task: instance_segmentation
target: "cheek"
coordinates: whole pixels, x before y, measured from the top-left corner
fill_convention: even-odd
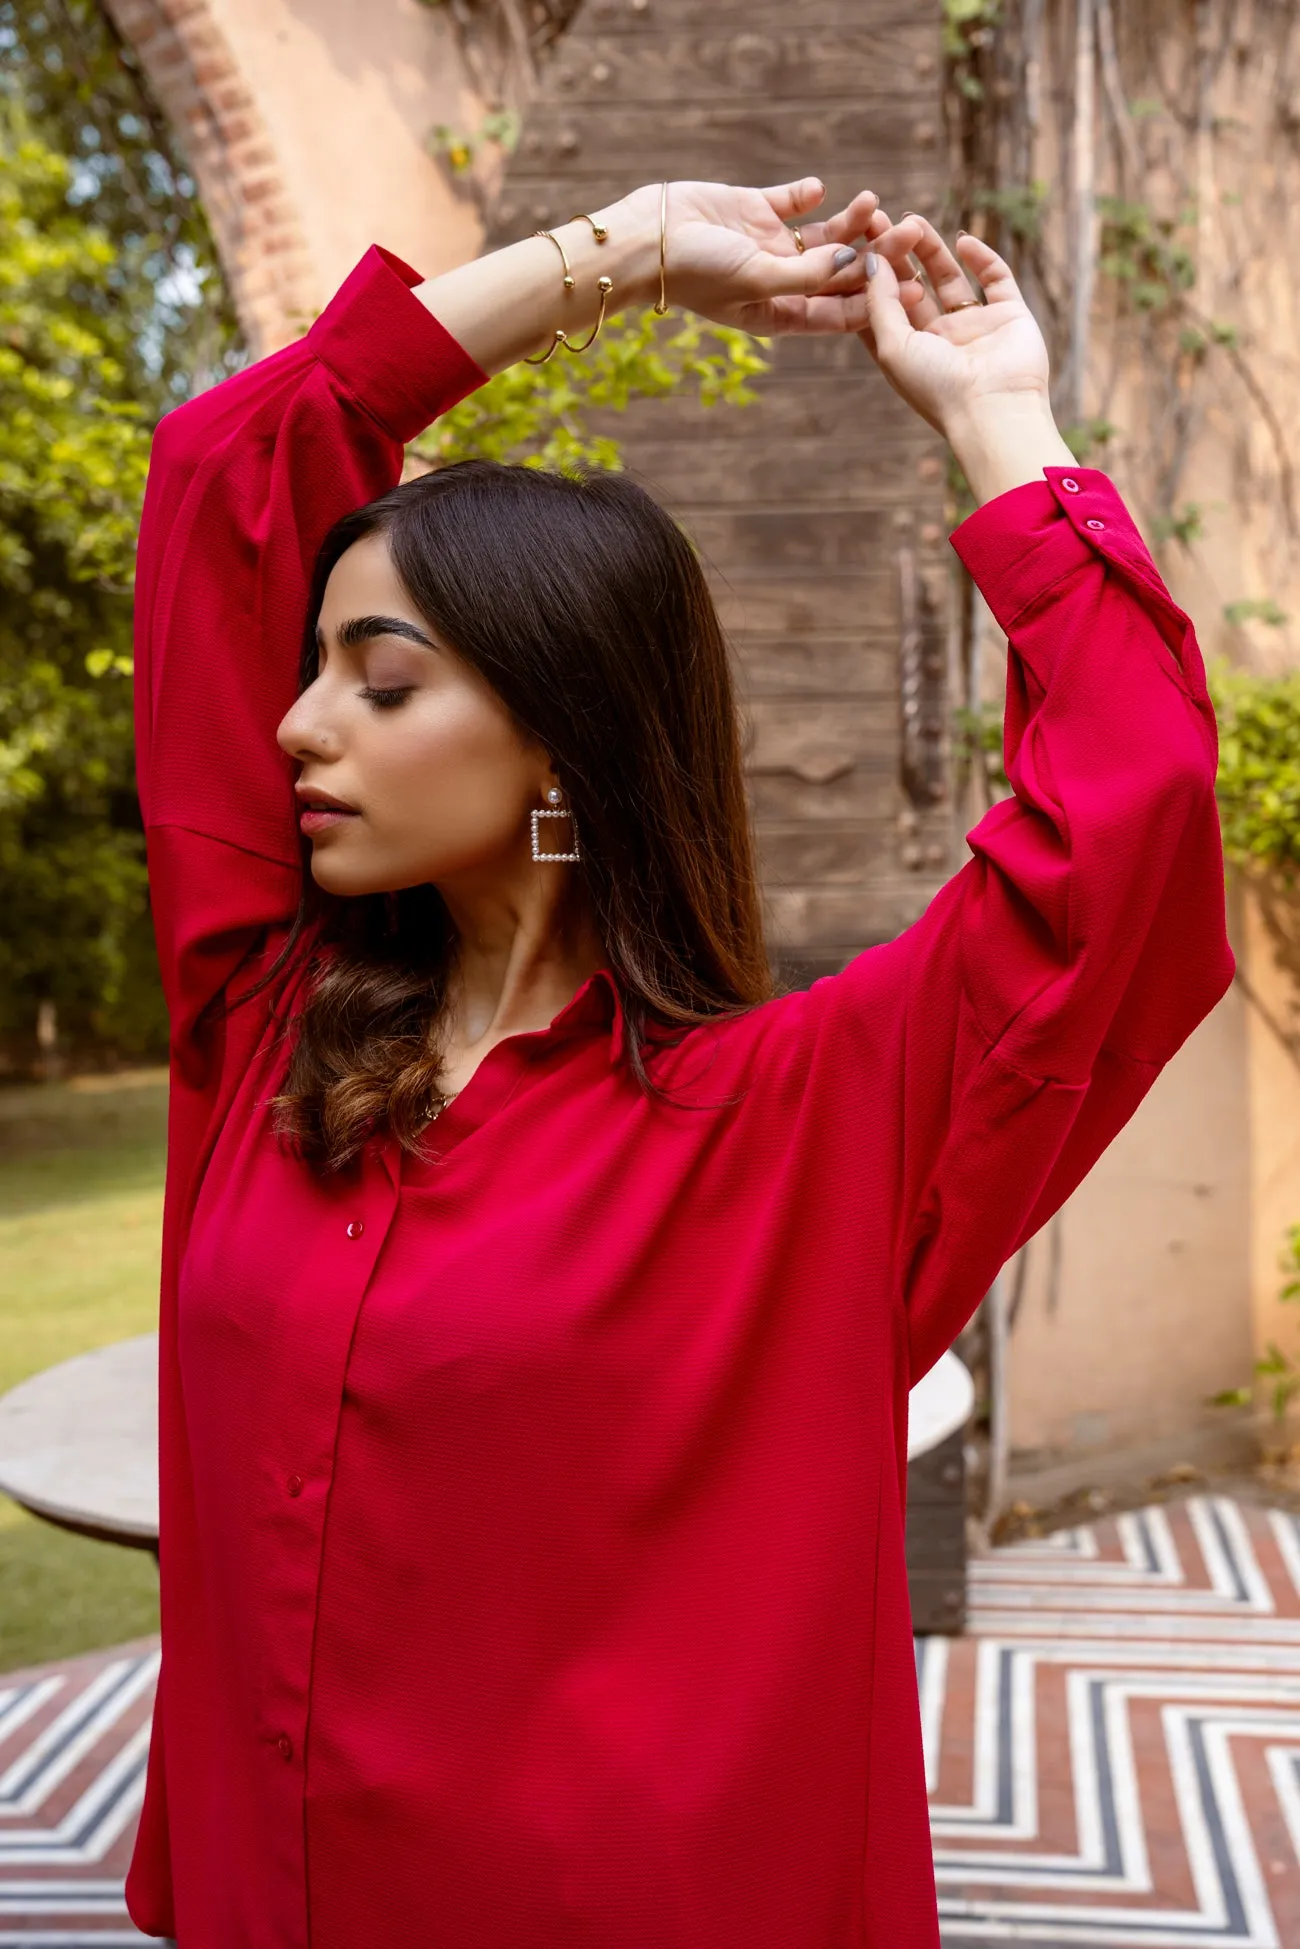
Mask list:
[[[514,833],[531,800],[531,776],[525,751],[509,720],[472,695],[467,698],[414,697],[397,712],[377,717],[364,766],[368,784],[367,807],[394,837],[409,835],[416,843],[431,838],[488,841]]]

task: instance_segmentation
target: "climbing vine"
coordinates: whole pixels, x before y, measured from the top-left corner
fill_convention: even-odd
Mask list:
[[[1213,584],[1219,564],[1213,548],[1214,519],[1229,503],[1187,493],[1189,465],[1216,411],[1239,427],[1238,446],[1266,456],[1268,479],[1251,482],[1289,569],[1300,568],[1300,539],[1291,440],[1263,351],[1252,334],[1248,279],[1237,298],[1216,262],[1225,211],[1241,204],[1241,190],[1220,187],[1221,161],[1240,121],[1225,111],[1250,75],[1253,112],[1289,143],[1295,136],[1300,95],[1300,41],[1288,0],[1256,0],[1248,10],[1221,0],[1133,0],[1122,9],[1109,0],[942,0],[949,200],[942,222],[978,231],[1008,258],[1048,339],[1056,417],[1076,458],[1114,472],[1164,568],[1179,560]],[[971,635],[979,626],[978,606],[966,595],[962,610],[965,682],[957,744],[966,771],[996,796],[1002,785]],[[1291,621],[1272,590],[1226,588],[1220,595],[1216,646],[1250,662]],[[1240,777],[1223,773],[1226,833],[1244,831]],[[1276,745],[1276,803],[1291,805],[1287,755]],[[954,473],[950,513],[959,520],[970,505],[963,481]],[[1264,826],[1256,820],[1248,849],[1258,858]],[[1283,849],[1300,856],[1300,822]],[[1238,712],[1246,709],[1244,690],[1227,687]],[[1269,709],[1286,714],[1285,686]],[[1255,745],[1251,763],[1264,766],[1264,746]]]
[[[942,0],[950,222],[976,231],[1007,256],[1050,343],[1055,414],[1076,457],[1118,473],[1156,549],[1204,550],[1207,518],[1223,506],[1187,499],[1182,485],[1211,408],[1226,402],[1244,429],[1261,430],[1278,486],[1268,505],[1289,541],[1300,537],[1290,439],[1244,319],[1219,317],[1209,292],[1225,285],[1207,278],[1224,210],[1242,203],[1242,193],[1218,187],[1218,155],[1240,122],[1224,110],[1224,90],[1257,80],[1252,109],[1290,139],[1300,92],[1300,45],[1289,0],[1258,0],[1248,9],[1226,0],[1134,0],[1122,10],[1110,0]],[[1289,619],[1266,591],[1225,591],[1219,615],[1231,631]]]

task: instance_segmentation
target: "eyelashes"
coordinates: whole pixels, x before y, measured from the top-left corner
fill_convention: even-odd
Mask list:
[[[391,709],[401,704],[415,686],[407,686],[398,688],[382,689],[367,687],[363,688],[360,695],[376,709]]]

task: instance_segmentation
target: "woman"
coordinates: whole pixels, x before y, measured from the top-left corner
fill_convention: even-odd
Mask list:
[[[128,1902],[139,1926],[193,1949],[851,1949],[919,1949],[938,1940],[903,1554],[907,1391],[958,1333],[1001,1263],[1060,1206],[1230,979],[1214,793],[1215,731],[1196,643],[1107,478],[1073,463],[1050,418],[1045,347],[1004,262],[973,236],[950,248],[917,216],[892,224],[871,195],[791,235],[823,193],[812,180],[764,192],[685,182],[651,189],[429,282],[372,250],[305,338],[167,417],[159,431],[140,545],[139,775],[174,1053],[161,1343],[163,1673]],[[637,488],[470,465],[397,488],[403,442],[495,370],[597,324],[603,275],[613,307],[658,299],[757,330],[858,331],[894,387],[949,440],[980,505],[952,539],[1010,637],[1006,800],[969,837],[974,856],[908,932],[799,994],[769,995],[725,648],[692,548]]]

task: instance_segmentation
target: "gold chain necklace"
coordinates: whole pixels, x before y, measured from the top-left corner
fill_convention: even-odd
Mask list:
[[[434,1091],[431,1095],[422,1120],[422,1126],[436,1119],[460,1091],[447,1093]]]

